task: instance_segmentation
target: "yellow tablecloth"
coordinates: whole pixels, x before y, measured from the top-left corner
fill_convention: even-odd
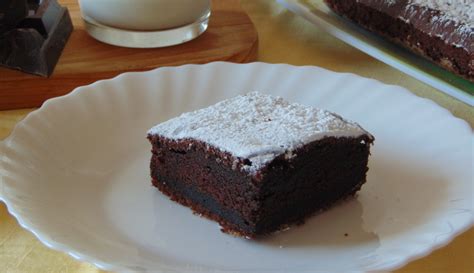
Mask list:
[[[303,19],[287,11],[271,0],[242,0],[242,5],[249,14],[256,26],[259,34],[260,43],[259,50],[259,61],[274,63],[287,63],[295,65],[311,65],[320,66],[334,71],[351,72],[367,77],[374,78],[386,83],[399,85],[405,87],[421,97],[429,98],[450,111],[456,116],[466,120],[473,128],[474,122],[474,109],[374,59],[334,38]],[[44,246],[29,233],[21,228],[13,217],[9,215],[3,203],[0,203],[0,272],[59,272],[82,273],[103,272],[89,264],[79,262],[65,254],[51,250]],[[395,272],[431,272],[474,273],[474,227],[457,238],[448,245],[419,260],[411,263]],[[0,139],[4,139],[11,131],[14,125],[33,109],[0,112]]]

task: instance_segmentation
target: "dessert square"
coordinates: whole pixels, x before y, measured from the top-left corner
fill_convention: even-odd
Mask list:
[[[356,123],[348,121],[331,112],[295,103],[290,103],[281,98],[253,92],[220,102],[207,108],[183,114],[155,126],[148,131],[148,138],[152,145],[152,155],[150,164],[152,184],[173,200],[219,223],[224,232],[254,238],[285,228],[290,225],[302,222],[309,216],[355,194],[366,180],[367,164],[374,137]]]

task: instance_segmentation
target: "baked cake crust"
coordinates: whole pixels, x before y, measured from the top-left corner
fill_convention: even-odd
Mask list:
[[[365,28],[403,46],[445,68],[469,80],[474,82],[474,2],[470,0],[451,1],[447,0],[430,0],[426,1],[414,0],[325,0],[328,6],[336,13],[351,20]]]
[[[173,200],[191,208],[196,212],[220,223],[223,231],[252,238],[271,233],[289,225],[304,221],[306,217],[354,194],[358,191],[366,179],[367,165],[370,148],[374,138],[358,125],[326,111],[288,103],[281,99],[254,93],[221,102],[208,108],[185,114],[153,127],[147,136],[152,145],[152,157],[150,166],[153,185]],[[270,132],[281,134],[288,131],[287,136],[271,136]],[[268,122],[280,125],[279,129]],[[217,132],[218,127],[226,132]],[[238,113],[238,119],[233,118]]]

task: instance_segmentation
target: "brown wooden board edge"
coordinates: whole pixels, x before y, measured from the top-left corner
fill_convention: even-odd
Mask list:
[[[223,61],[239,63],[251,62],[257,60],[258,48],[258,36],[254,26],[249,17],[241,7],[239,1],[234,1],[226,0],[225,3],[219,4],[220,1],[214,1],[213,6],[216,2],[222,8],[213,13],[214,16],[220,16],[218,12],[222,12],[221,16],[227,16],[230,8],[238,7],[237,11],[244,14],[247,21],[243,26],[239,24],[239,29],[250,33],[251,42],[247,44],[245,50],[238,50],[226,49],[225,54],[201,58],[197,57],[191,61],[169,58],[163,63],[158,63],[154,65],[137,68],[124,69],[105,71],[94,71],[91,73],[72,73],[63,73],[59,72],[48,78],[43,78],[36,76],[30,75],[17,71],[0,68],[0,110],[7,110],[25,108],[39,107],[47,99],[67,94],[79,86],[87,85],[102,79],[110,79],[124,72],[137,71],[145,71],[165,66],[177,66],[187,64],[203,64],[216,61]],[[74,32],[84,32],[80,35],[86,35],[79,17],[77,16],[78,8],[70,5],[78,5],[73,3],[66,4],[72,12],[73,18],[75,25],[79,25]],[[173,48],[157,49],[164,51],[170,50],[171,52],[176,51],[177,47]],[[109,46],[89,38],[94,43],[99,43],[98,46]],[[210,31],[213,26],[211,21],[208,31]],[[121,52],[126,49],[119,50],[115,47],[110,47]],[[201,37],[197,38],[202,40],[206,36]]]

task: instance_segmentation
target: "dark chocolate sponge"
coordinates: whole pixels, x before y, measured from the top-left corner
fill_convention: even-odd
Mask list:
[[[149,131],[148,138],[152,145],[152,156],[150,166],[153,185],[172,199],[219,223],[224,231],[252,238],[271,233],[289,225],[302,222],[306,217],[356,193],[366,180],[367,164],[373,137],[358,125],[326,111],[285,102],[281,99],[253,93],[245,96],[241,96],[195,112],[186,114],[156,126]],[[282,136],[282,131],[299,130]],[[222,139],[227,134],[231,139]],[[215,132],[212,136],[206,132]],[[217,132],[218,128],[225,131]]]
[[[433,0],[429,1],[409,0],[325,0],[328,6],[336,13],[351,20],[361,26],[390,40],[395,42],[428,59],[442,67],[474,82],[474,23],[472,14],[474,14],[474,5],[471,0],[455,2],[446,0]]]

